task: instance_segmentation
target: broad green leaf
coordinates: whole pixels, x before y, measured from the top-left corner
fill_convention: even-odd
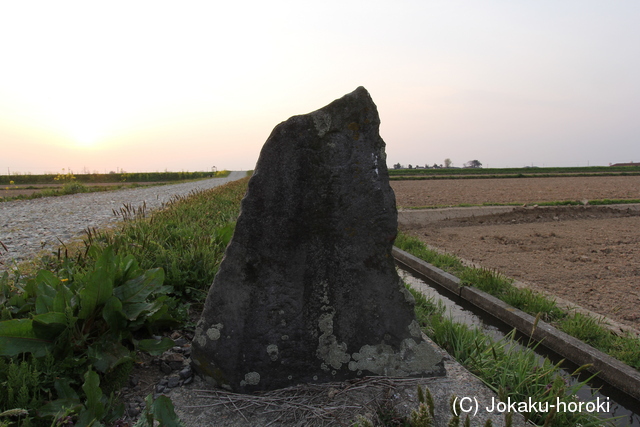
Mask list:
[[[148,315],[147,320],[148,323],[161,328],[166,327],[170,327],[180,324],[179,320],[169,313],[169,307],[165,302],[161,308],[152,314]]]
[[[122,268],[121,266],[122,277],[119,279],[125,281],[132,279],[137,272],[138,274],[138,263],[132,255],[127,255],[122,261]]]
[[[116,261],[111,248],[106,248],[96,262],[94,270],[86,274],[83,280],[84,284],[84,288],[79,292],[80,296],[80,310],[77,316],[81,319],[86,319],[95,312],[97,308],[106,302],[108,298],[112,296],[113,292]]]
[[[151,394],[145,398],[146,407],[134,427],[152,427],[156,424],[163,427],[184,427],[184,424],[180,420],[176,413],[171,399],[163,395],[160,396],[154,401]]]
[[[154,293],[167,291],[171,289],[170,287],[163,287],[162,285],[164,281],[164,271],[160,268],[155,268],[146,271],[141,275],[124,283],[123,285],[117,287],[113,290],[113,294],[119,298],[124,306],[130,303],[135,303],[144,302],[150,295]]]
[[[52,344],[52,340],[43,338],[37,334],[33,327],[33,321],[30,319],[13,319],[0,322],[0,355],[7,356],[14,356],[23,353],[31,353],[37,357],[44,356]]]
[[[42,269],[44,270],[39,270],[36,276],[36,283],[41,284],[39,283],[44,283],[54,289],[59,285],[60,281],[52,272]]]
[[[72,291],[66,286],[62,282],[60,286],[58,286],[57,291],[55,297],[53,301],[53,311],[60,312],[64,312],[67,307],[72,307],[72,303],[73,295]]]
[[[66,398],[62,398],[50,402],[39,408],[38,408],[37,412],[40,417],[56,417],[62,414],[71,413],[76,413],[80,411],[83,407],[83,406],[79,399]]]
[[[33,317],[33,329],[37,336],[45,336],[53,341],[59,334],[67,328],[67,319],[65,314],[58,312],[49,312],[47,313],[39,314]]]
[[[40,282],[37,286],[36,313],[39,314],[45,313],[53,310],[54,300],[56,296],[56,289],[44,282]]]
[[[103,342],[93,345],[87,349],[87,354],[93,362],[93,365],[99,372],[106,373],[120,364],[125,362],[131,360],[131,352],[119,342],[112,340],[103,340]]]
[[[127,319],[123,311],[122,304],[118,298],[112,295],[105,303],[103,308],[102,315],[105,320],[112,330],[122,330],[126,328],[127,324]]]
[[[133,303],[127,304],[122,307],[125,315],[130,321],[134,321],[138,319],[143,313],[148,314],[152,314],[159,310],[162,305],[161,303],[154,302],[150,303],[142,302],[137,303]]]
[[[100,381],[98,374],[92,370],[88,370],[84,377],[85,381],[82,388],[86,396],[86,402],[85,406],[90,416],[87,418],[93,420],[93,419],[100,420],[105,410],[103,403],[101,402],[102,392],[101,388],[99,387]]]
[[[170,398],[161,394],[153,403],[152,408],[152,412],[155,418],[159,423],[160,426],[167,427],[185,427],[175,412],[173,404]]]
[[[166,351],[175,346],[175,342],[171,339],[164,336],[161,340],[151,339],[146,339],[138,341],[137,346],[138,350],[144,351],[154,356],[159,355]]]
[[[70,378],[58,378],[54,383],[54,387],[56,391],[58,397],[62,399],[71,399],[78,400],[79,397],[70,384]]]
[[[61,324],[66,325],[66,317],[65,313],[61,312],[52,312],[54,311],[36,315],[33,318],[34,322],[37,322],[43,324],[52,324],[57,323]]]

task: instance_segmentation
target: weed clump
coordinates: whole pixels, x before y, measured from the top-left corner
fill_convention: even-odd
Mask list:
[[[628,334],[621,336],[613,333],[605,327],[602,321],[594,318],[576,313],[569,313],[559,308],[554,300],[532,290],[513,286],[512,281],[497,271],[481,268],[465,267],[459,259],[450,255],[444,255],[428,248],[419,239],[405,235],[401,233],[396,240],[396,246],[442,269],[460,277],[462,284],[476,287],[531,315],[550,323],[562,331],[579,339],[635,368],[640,370],[640,338]]]
[[[127,379],[139,350],[156,356],[174,345],[172,339],[156,337],[164,330],[188,324],[190,305],[203,301],[231,235],[247,179],[214,189],[174,200],[154,215],[133,215],[114,230],[89,230],[83,247],[51,254],[34,263],[34,272],[23,273],[16,269],[11,276],[6,272],[0,275],[0,387],[0,426],[4,424],[3,417],[11,417],[12,426],[51,425],[85,425],[114,422],[122,416],[124,405],[116,399],[118,392]],[[175,415],[166,411],[167,401],[150,402],[141,422],[170,421],[170,425],[178,425]],[[76,184],[67,176],[67,186]]]

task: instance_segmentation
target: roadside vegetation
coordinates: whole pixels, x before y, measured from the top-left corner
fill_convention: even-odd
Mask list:
[[[174,199],[163,209],[149,215],[143,207],[124,206],[118,213],[124,219],[116,228],[109,230],[88,230],[83,241],[68,245],[27,265],[12,266],[0,278],[0,426],[89,426],[112,425],[122,418],[124,407],[118,392],[128,378],[140,352],[158,355],[175,344],[168,336],[171,329],[194,328],[193,320],[199,311],[233,232],[248,178],[216,188]],[[491,342],[473,332],[466,332],[446,319],[436,305],[431,307],[417,295],[416,313],[426,331],[479,376],[503,397],[542,391],[541,400],[571,395],[574,389],[557,376],[557,368],[548,364],[532,366],[509,342]],[[161,397],[154,401],[151,396],[137,425],[180,425],[168,399]],[[474,274],[492,276],[486,272],[466,273],[458,259],[436,253],[440,267],[446,265],[470,283],[480,281]],[[577,418],[565,422],[557,414],[550,425],[590,425],[590,419]],[[549,319],[560,322],[570,317],[552,308],[544,308]],[[496,293],[511,293],[499,279],[488,281]],[[422,251],[418,244],[401,235],[396,244]],[[530,297],[519,306],[530,306],[529,311],[544,311]]]
[[[173,341],[162,334],[172,328],[191,327],[192,305],[202,304],[227,244],[232,235],[241,199],[246,190],[247,178],[217,188],[174,199],[163,209],[147,217],[144,208],[124,207],[119,213],[124,219],[117,228],[110,230],[88,230],[83,242],[68,245],[27,265],[15,266],[0,276],[0,426],[64,426],[111,425],[123,416],[124,406],[117,393],[128,378],[139,351],[157,355],[174,345]],[[153,425],[154,409],[167,421],[176,422],[163,405],[149,402],[138,426]]]
[[[579,425],[584,426],[600,426],[605,422],[594,414],[586,412],[557,412],[549,409],[559,401],[568,403],[577,402],[576,393],[589,379],[571,384],[561,370],[561,363],[554,364],[546,358],[542,360],[534,351],[536,344],[530,348],[522,347],[515,337],[515,330],[508,334],[502,339],[496,340],[483,333],[481,329],[454,322],[451,318],[445,315],[445,306],[408,287],[416,300],[416,316],[424,332],[455,359],[479,378],[496,393],[501,401],[527,402],[529,398],[534,402],[540,402],[535,411],[521,414],[536,425],[571,427]],[[510,414],[505,414],[505,424],[510,426]],[[570,375],[575,376],[587,366],[582,366]]]
[[[495,271],[482,268],[467,267],[457,257],[439,252],[429,248],[417,238],[400,233],[395,243],[396,246],[431,264],[460,278],[462,284],[476,287],[535,317],[539,317],[562,331],[579,339],[636,369],[640,370],[640,339],[629,334],[620,336],[614,333],[606,327],[602,319],[595,319],[573,311],[568,312],[559,308],[554,300],[532,290],[513,286],[513,280]]]
[[[0,185],[8,185],[11,183],[16,185],[29,184],[57,184],[63,176],[74,176],[76,181],[83,184],[98,183],[142,182],[177,181],[200,179],[206,178],[227,176],[229,171],[205,172],[163,172],[107,173],[75,174],[70,171],[66,171],[62,168],[62,173],[56,174],[22,174],[0,175]]]
[[[215,177],[226,177],[230,172],[225,170],[216,172],[173,172],[139,173],[89,174],[76,175],[64,171],[60,174],[34,175],[22,175],[0,176],[0,190],[4,190],[5,196],[0,196],[0,202],[14,200],[24,200],[81,193],[119,190],[125,188],[134,188],[146,186],[161,185]],[[35,190],[27,194],[17,194],[25,190]]]
[[[460,168],[422,168],[400,169],[389,169],[390,180],[448,179],[468,179],[491,178],[555,177],[578,176],[617,176],[640,175],[640,166],[594,166],[592,167],[553,167],[495,168],[482,168],[478,167]]]

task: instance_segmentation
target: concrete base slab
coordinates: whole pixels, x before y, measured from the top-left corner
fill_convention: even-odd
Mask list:
[[[374,420],[379,411],[394,412],[399,416],[408,416],[418,405],[417,386],[430,389],[435,405],[435,427],[446,427],[452,416],[449,406],[452,397],[465,398],[463,407],[472,411],[469,415],[472,426],[482,426],[490,418],[494,426],[505,426],[504,414],[488,411],[497,400],[497,396],[478,379],[425,336],[434,348],[444,356],[447,375],[443,377],[419,378],[369,377],[352,381],[298,386],[252,395],[232,393],[211,387],[198,377],[189,385],[173,389],[167,395],[173,402],[178,416],[187,427],[212,426],[230,427],[241,426],[277,426],[352,425],[361,417]],[[528,425],[520,414],[515,414],[512,426],[524,426]]]

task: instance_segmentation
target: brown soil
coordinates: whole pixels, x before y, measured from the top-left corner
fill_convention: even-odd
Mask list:
[[[34,184],[32,185],[6,185],[0,186],[0,198],[7,197],[30,196],[35,193],[40,192],[43,190],[53,190],[60,189],[64,186],[61,184]],[[135,184],[142,186],[165,184],[169,182],[125,182],[103,183],[79,183],[91,189],[106,187],[106,188],[120,186],[127,186]],[[34,188],[26,188],[28,187],[36,187]]]
[[[531,284],[533,288],[542,290],[634,328],[640,329],[640,220],[639,211],[628,210],[618,211],[606,207],[588,206],[565,207],[533,207],[517,209],[512,213],[433,222],[427,221],[405,232],[415,235],[428,244],[488,268],[495,269],[508,276]],[[497,203],[530,203],[559,200],[640,199],[640,177],[586,177],[582,178],[541,178],[417,181],[392,181],[399,206],[413,206]]]
[[[392,181],[392,186],[396,194],[397,206],[404,207],[447,206],[465,204],[495,204],[516,203],[529,204],[554,201],[576,201],[606,199],[640,199],[640,176],[596,176],[592,177],[570,177],[491,179],[450,179],[403,181]]]

